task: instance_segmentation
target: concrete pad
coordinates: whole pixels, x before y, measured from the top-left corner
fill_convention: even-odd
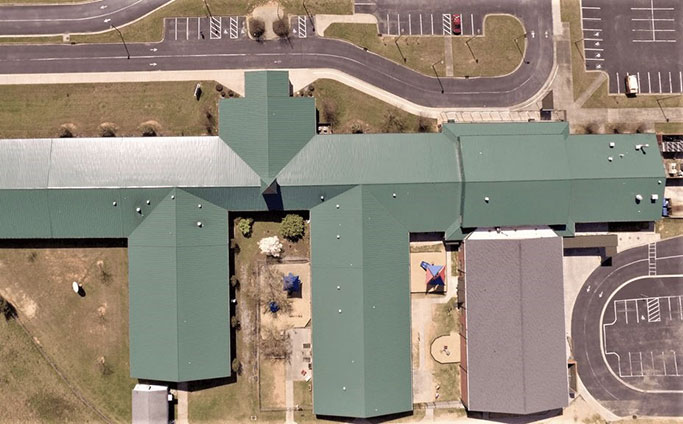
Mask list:
[[[332,23],[344,23],[367,24],[373,24],[377,25],[377,19],[374,15],[368,14],[360,14],[346,15],[329,15],[321,14],[315,15],[315,20],[317,33],[321,36],[324,36],[324,32]]]

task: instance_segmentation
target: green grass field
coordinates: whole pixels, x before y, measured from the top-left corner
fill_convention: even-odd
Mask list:
[[[453,63],[454,76],[496,76],[508,74],[516,69],[520,64],[525,47],[524,28],[519,20],[509,15],[490,15],[484,20],[484,36],[468,37],[464,36],[452,37]],[[329,26],[325,31],[326,37],[342,39],[399,63],[426,75],[434,76],[434,68],[440,77],[445,76],[445,49],[444,36],[412,36],[400,37],[388,36],[378,37],[376,25],[364,24],[343,24],[337,23]]]
[[[683,219],[679,218],[676,219],[672,218],[663,218],[655,223],[655,231],[660,234],[662,239],[670,238],[678,236],[683,235]]]
[[[406,112],[386,103],[336,81],[323,79],[316,81],[313,85],[315,89],[313,93],[316,100],[316,106],[320,112],[320,121],[332,123],[333,130],[337,133],[350,133],[359,128],[366,133],[399,132],[419,132],[420,117]],[[436,130],[436,120],[423,118],[423,122],[427,131],[432,132]],[[330,115],[337,116],[332,120]]]
[[[215,131],[215,122],[217,118],[217,102],[220,95],[214,88],[215,82],[203,81],[204,92],[199,102],[193,96],[196,82],[182,82],[31,85],[0,85],[0,134],[0,138],[12,138],[57,137],[63,124],[75,125],[74,136],[101,136],[99,125],[108,121],[118,127],[117,136],[141,136],[143,123],[153,121],[160,135],[200,135]]]
[[[86,400],[115,422],[130,422],[131,406],[131,391],[135,383],[129,376],[128,321],[128,281],[126,248],[72,248],[0,249],[0,261],[3,270],[0,274],[0,293],[14,304],[23,323],[54,363]],[[41,406],[39,393],[42,387],[39,379],[29,381],[16,395],[29,397],[36,393],[37,409],[43,408],[43,414],[49,414],[49,406]],[[86,407],[66,398],[63,415],[78,418]],[[32,357],[35,349],[17,345],[14,352],[19,360]],[[71,291],[71,281],[78,281],[83,285],[86,295],[82,298]],[[14,367],[1,360],[0,373],[14,372]],[[55,388],[52,393],[57,398],[63,398],[59,390]]]
[[[655,133],[672,134],[683,134],[683,122],[670,122],[668,123],[664,122],[660,122],[655,124]]]

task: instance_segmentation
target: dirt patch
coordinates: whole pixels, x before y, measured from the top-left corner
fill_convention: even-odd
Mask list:
[[[285,408],[285,360],[262,359],[259,366],[260,370],[260,396],[262,409],[275,408]]]

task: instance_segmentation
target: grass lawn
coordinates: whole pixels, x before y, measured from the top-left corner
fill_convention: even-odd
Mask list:
[[[459,364],[442,364],[435,361],[432,373],[434,378],[434,384],[440,385],[438,401],[445,401],[460,400],[460,377]]]
[[[364,133],[410,132],[419,132],[420,117],[406,112],[341,83],[331,80],[324,79],[313,82],[316,106],[320,112],[320,122],[331,122],[335,133],[351,133],[361,128]],[[432,119],[422,118],[428,132],[436,131],[436,120]],[[332,113],[336,118],[330,119]]]
[[[573,87],[574,91],[574,98],[577,99],[590,85],[598,76],[600,71],[586,71],[583,58],[583,36],[581,28],[580,0],[561,0],[561,20],[570,24]],[[605,81],[584,104],[583,108],[654,108],[659,107],[658,98],[662,107],[683,107],[683,96],[667,94],[655,95],[642,95],[632,98],[628,98],[624,95],[608,95],[608,81]]]
[[[294,381],[294,404],[303,409],[312,409],[312,399],[311,382],[301,381]]]
[[[668,123],[664,122],[655,123],[655,133],[672,134],[683,134],[683,122],[670,122]]]
[[[464,408],[447,408],[445,409],[434,409],[434,417],[437,417],[445,421],[458,419],[464,417],[468,414]]]
[[[660,234],[661,238],[665,239],[683,235],[683,219],[679,218],[678,219],[670,218],[663,218],[655,223],[655,231]]]
[[[0,316],[0,387],[0,397],[4,406],[0,410],[0,422],[70,422],[77,423],[98,421],[99,417],[76,397],[41,355],[28,334],[13,320],[7,321]]]
[[[118,128],[117,136],[138,136],[142,134],[141,124],[154,120],[161,135],[203,135],[208,133],[207,128],[215,131],[219,93],[214,89],[215,83],[211,81],[203,81],[204,93],[199,102],[192,97],[196,82],[178,82],[30,85],[0,85],[0,136],[6,138],[58,137],[61,125],[70,124],[75,125],[74,136],[100,136],[99,124],[111,122]],[[211,114],[212,120],[207,117],[207,113]]]
[[[0,292],[17,308],[19,317],[47,354],[87,401],[93,404],[114,422],[131,422],[131,391],[136,381],[129,377],[128,318],[128,269],[127,250],[122,247],[100,248],[83,248],[75,246],[70,248],[0,248]],[[70,415],[71,406],[76,409],[74,419],[86,413],[84,406],[61,395],[64,390],[52,387],[44,387],[40,378],[30,378],[15,396],[34,396],[38,413],[49,414],[51,405],[40,406],[40,391],[45,390],[48,396],[52,393],[56,399],[65,399],[63,415]],[[22,361],[35,357],[35,349],[17,343],[12,354]],[[86,297],[80,297],[71,290],[72,281],[79,281],[85,289]],[[12,365],[7,370],[5,361],[0,361],[0,374],[16,372]]]
[[[514,71],[520,63],[525,46],[524,27],[518,19],[508,15],[490,15],[484,20],[484,36],[468,37],[462,36],[452,37],[454,70],[454,76],[493,76],[504,75]],[[342,39],[411,68],[426,75],[434,76],[433,64],[439,76],[445,76],[445,49],[444,36],[410,36],[402,37],[388,36],[378,37],[376,25],[366,24],[347,24],[337,23],[329,26],[325,31],[327,37]],[[518,40],[519,50],[514,42],[516,37],[523,37]],[[479,62],[475,61],[473,53]]]

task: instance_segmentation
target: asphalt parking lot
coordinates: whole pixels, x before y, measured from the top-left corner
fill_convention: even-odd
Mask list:
[[[600,70],[609,74],[609,92],[618,94],[624,92],[624,80],[627,75],[636,75],[639,82],[639,92],[645,94],[670,94],[683,92],[683,36],[683,3],[679,0],[581,0],[582,24],[586,70]]]
[[[529,5],[518,2],[494,0],[462,0],[458,1],[438,0],[414,0],[409,2],[400,0],[355,0],[354,7],[356,13],[364,13],[376,15],[380,33],[386,35],[418,35],[428,36],[435,35],[439,36],[452,34],[452,15],[461,15],[461,35],[466,36],[483,35],[483,20],[487,14],[504,13],[513,14],[525,22],[527,32],[533,37],[540,36],[538,28],[528,26],[534,21],[530,17],[533,13]]]
[[[683,236],[623,251],[614,256],[611,265],[599,266],[588,278],[577,297],[572,315],[572,352],[576,360],[579,377],[588,392],[604,406],[619,416],[643,415],[664,416],[683,416],[683,283]]]

